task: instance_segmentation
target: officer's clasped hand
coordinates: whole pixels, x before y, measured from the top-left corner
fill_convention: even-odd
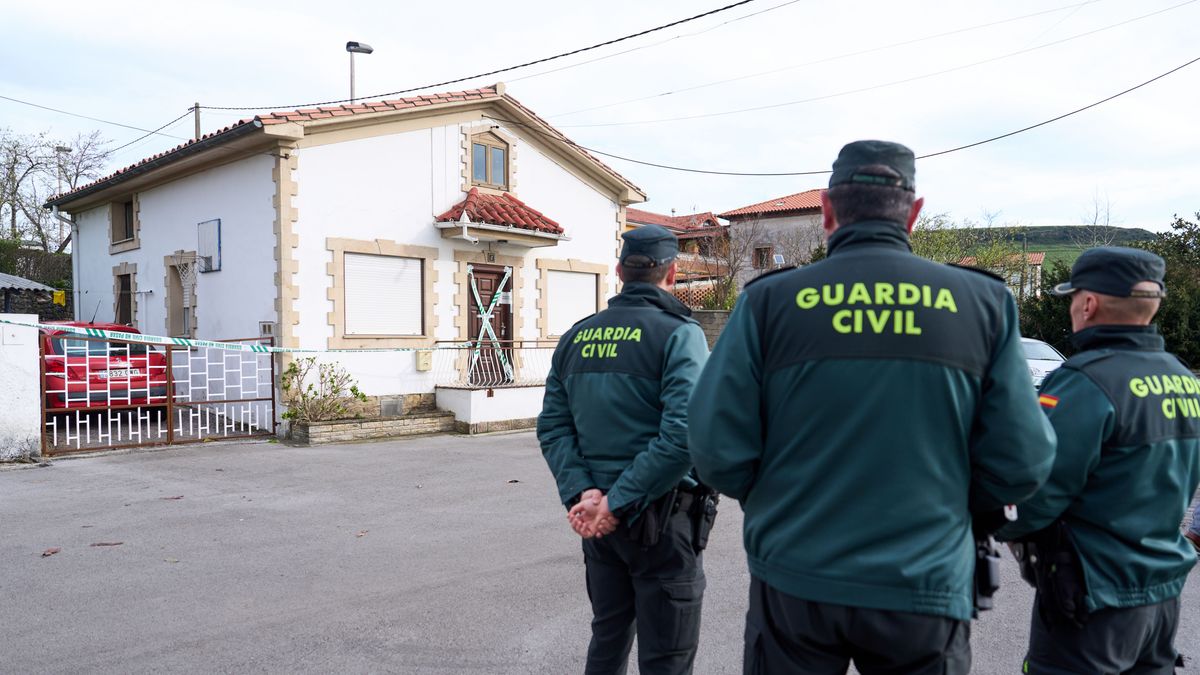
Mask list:
[[[579,503],[572,507],[568,514],[568,520],[573,530],[583,538],[597,538],[612,533],[616,528],[619,522],[608,507],[607,497],[598,489],[590,489],[581,494]]]

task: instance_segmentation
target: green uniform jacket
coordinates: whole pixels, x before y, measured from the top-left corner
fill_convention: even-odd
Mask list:
[[[1030,496],[1046,478],[1054,457],[1054,434],[1040,413],[1020,341],[1015,303],[1002,282],[990,275],[928,261],[912,254],[904,228],[896,223],[871,221],[841,227],[829,240],[829,258],[803,268],[769,275],[747,286],[701,377],[690,405],[690,446],[701,480],[741,502],[744,513],[744,542],[752,573],[779,591],[809,601],[970,619],[972,612],[973,541],[970,512],[989,512]]]
[[[1042,405],[1058,435],[1058,454],[1049,480],[1035,496],[1019,506],[1019,520],[1000,531],[1001,538],[1012,539],[1043,529],[1060,517],[1066,524],[1082,560],[1089,610],[1147,605],[1178,597],[1197,556],[1179,532],[1180,523],[1200,480],[1200,381],[1173,356],[1163,350],[1163,341],[1154,327],[1098,326],[1077,332],[1072,340],[1081,351],[1046,378],[1041,391]]]
[[[561,500],[566,505],[583,491],[593,487],[606,491],[610,509],[627,515],[639,513],[647,504],[679,484],[692,468],[687,445],[687,403],[708,354],[706,339],[685,305],[658,287],[643,283],[630,283],[610,301],[608,308],[576,324],[559,341],[547,379],[543,410],[538,419],[537,431],[543,454],[557,482]]]

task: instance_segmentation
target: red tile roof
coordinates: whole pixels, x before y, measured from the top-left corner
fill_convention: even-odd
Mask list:
[[[819,211],[821,207],[820,196],[820,189],[813,189],[808,191],[768,200],[722,213],[718,215],[726,219],[761,215],[772,215],[784,212],[799,211]]]
[[[1026,258],[1029,265],[1034,266],[1044,265],[1045,252],[1031,252],[1026,254]],[[959,264],[965,266],[974,267],[977,263],[976,257],[973,256],[963,257]],[[1010,255],[1006,261],[1018,262],[1021,257],[1019,253]]]
[[[607,173],[643,196],[644,191],[593,155],[577,145],[543,119],[512,97],[502,93],[502,84],[477,89],[424,95],[383,101],[368,101],[351,105],[327,106],[261,114],[235,123],[129,165],[91,183],[77,187],[73,191],[50,197],[46,204],[66,202],[73,196],[105,183],[121,179],[134,170],[156,161],[225,135],[233,136],[233,132],[245,132],[248,125],[263,126],[291,123],[306,123],[353,115],[394,112],[437,104],[460,103],[485,100],[504,99],[545,127],[551,135],[582,153]],[[544,133],[533,128],[533,133]]]
[[[457,222],[465,211],[472,222],[514,227],[529,230],[560,235],[565,232],[559,224],[507,192],[500,196],[482,193],[476,188],[472,188],[468,194],[467,198],[436,218],[440,222]]]
[[[641,224],[656,224],[677,231],[691,230],[699,228],[721,226],[716,216],[711,212],[706,212],[676,216],[669,216],[632,208],[626,208],[626,222]]]

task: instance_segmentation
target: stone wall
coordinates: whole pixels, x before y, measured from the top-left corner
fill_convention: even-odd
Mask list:
[[[700,325],[703,330],[710,349],[714,346],[718,338],[729,320],[730,312],[725,310],[694,310],[692,316]]]
[[[469,423],[464,421],[455,421],[455,429],[457,433],[471,435],[494,432],[536,429],[537,418],[489,421]]]
[[[400,417],[335,421],[301,424],[293,424],[291,428],[291,440],[297,444],[308,445],[349,442],[437,433],[451,432],[455,430],[455,421],[452,414],[440,411],[408,414]]]
[[[391,395],[379,396],[368,396],[366,402],[354,401],[347,405],[346,419],[382,418],[395,417],[415,412],[425,412],[435,410],[435,393],[422,394]]]

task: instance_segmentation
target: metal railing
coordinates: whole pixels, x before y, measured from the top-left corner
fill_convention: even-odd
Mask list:
[[[544,385],[557,342],[550,340],[520,341],[503,340],[470,341],[465,347],[462,343],[439,343],[432,353],[432,369],[436,386],[475,388],[519,387]]]
[[[72,335],[42,336],[39,349],[42,379],[42,451],[47,455],[151,445],[199,442],[216,438],[233,438],[275,434],[276,426],[275,367],[271,353],[230,351],[203,347],[162,346]],[[223,341],[272,345],[272,338],[249,338]]]

